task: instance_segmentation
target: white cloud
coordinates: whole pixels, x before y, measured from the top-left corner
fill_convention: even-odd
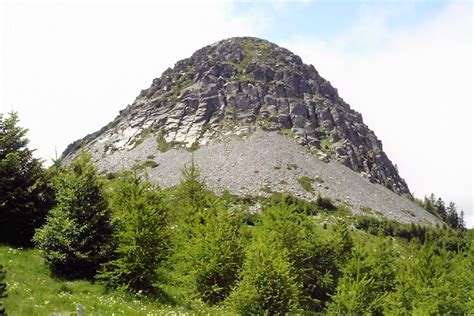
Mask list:
[[[341,95],[353,108],[362,113],[366,123],[372,128],[383,142],[385,151],[398,166],[401,173],[417,196],[421,197],[432,192],[456,203],[467,212],[466,217],[472,227],[474,223],[472,192],[472,27],[471,3],[452,3],[433,19],[415,27],[391,32],[379,18],[375,24],[366,16],[354,27],[354,31],[331,41],[325,41],[297,38],[283,44],[302,57],[305,62],[314,64],[323,76],[331,81]],[[370,50],[360,50],[358,39],[363,39],[362,46],[372,46]],[[372,30],[379,25],[378,30]]]

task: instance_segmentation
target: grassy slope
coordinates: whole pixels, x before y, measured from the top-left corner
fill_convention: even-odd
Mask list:
[[[66,316],[75,311],[77,302],[83,306],[86,315],[159,315],[167,314],[176,315],[219,313],[206,307],[195,307],[191,312],[183,308],[163,305],[156,302],[148,301],[144,298],[129,297],[116,293],[106,293],[101,285],[85,281],[67,281],[55,279],[51,277],[38,250],[32,249],[16,249],[5,246],[0,246],[0,260],[7,270],[8,296],[5,300],[6,311],[10,315],[50,315],[54,313],[61,313]]]

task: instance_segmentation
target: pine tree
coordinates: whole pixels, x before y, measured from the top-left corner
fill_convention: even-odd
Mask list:
[[[108,287],[133,292],[143,292],[147,294],[153,294],[155,290],[154,284],[158,279],[157,268],[168,256],[170,245],[170,230],[168,226],[168,209],[163,194],[158,187],[154,187],[150,183],[142,181],[137,175],[126,174],[118,178],[112,186],[110,201],[110,205],[117,223],[117,231],[118,247],[116,251],[116,258],[104,264],[98,278],[103,281]]]
[[[41,161],[33,157],[33,151],[28,148],[27,130],[18,126],[18,114],[10,113],[9,117],[4,118],[0,113],[0,242],[22,245],[29,245],[35,229],[43,224],[47,213],[53,202],[52,191],[47,183]]]
[[[337,287],[337,293],[332,297],[332,301],[329,305],[328,311],[333,314],[353,314],[357,315],[368,314],[381,314],[383,310],[383,300],[386,294],[393,291],[395,276],[395,269],[393,256],[385,244],[380,244],[375,250],[370,252],[365,249],[354,248],[352,253],[352,257],[344,268],[342,276]]]
[[[285,305],[291,311],[296,305],[308,311],[318,312],[323,311],[326,303],[335,290],[340,272],[340,262],[345,260],[342,252],[351,248],[352,244],[348,234],[340,233],[336,243],[323,242],[316,229],[314,222],[304,214],[297,213],[295,205],[288,205],[284,198],[263,210],[253,232],[252,250],[248,250],[243,269],[243,277],[237,288],[238,294],[231,294],[231,301],[235,301],[238,306],[252,306],[252,304],[261,304],[269,299],[277,301],[281,299],[286,301]],[[289,299],[286,292],[282,293],[283,297],[279,298],[279,294],[266,289],[273,281],[265,278],[272,278],[275,273],[283,278],[288,278],[288,282],[292,282],[290,291],[298,297],[295,302]],[[268,265],[275,264],[274,268],[283,269],[279,271],[269,271],[262,267],[262,271],[256,271],[252,269],[258,265],[254,262],[249,264],[249,256],[255,261],[257,253],[264,260],[269,260]],[[275,262],[263,256],[271,255],[272,251],[276,251],[286,255],[275,257]],[[252,310],[245,313],[270,312],[279,312],[270,309]],[[270,291],[271,297],[259,295],[263,291]],[[243,293],[247,291],[256,292],[255,296],[248,296]],[[261,283],[255,283],[251,278],[262,279]],[[279,282],[285,280],[280,278]]]
[[[446,222],[447,218],[447,213],[445,203],[441,198],[438,198],[435,204],[435,212],[439,215],[442,220]]]
[[[103,193],[102,185],[98,178],[97,172],[91,161],[90,155],[84,153],[68,166],[53,179],[57,202],[56,207],[50,211],[45,225],[36,231],[34,240],[53,272],[58,275],[70,278],[89,278],[94,276],[100,264],[105,263],[111,254],[112,247],[113,227],[111,223],[111,214],[108,208],[106,199]]]
[[[199,180],[200,172],[199,168],[195,162],[194,156],[190,164],[187,165],[181,170],[182,174],[182,180],[177,187],[176,196],[177,202],[179,207],[189,207],[193,210],[196,210],[205,205],[206,201],[206,189],[204,184]]]
[[[296,280],[295,273],[289,258],[288,252],[272,242],[265,237],[274,237],[258,234],[252,241],[246,252],[246,256],[241,273],[241,280],[231,294],[228,302],[232,308],[240,315],[283,315],[298,312],[300,307],[298,303],[301,292],[301,284]]]
[[[217,202],[205,210],[201,209],[192,215],[196,219],[190,228],[192,233],[187,235],[190,237],[181,244],[178,255],[182,262],[182,267],[186,270],[190,277],[191,282],[191,287],[195,289],[201,299],[205,302],[211,304],[215,304],[220,302],[228,296],[237,280],[238,272],[242,265],[243,257],[243,248],[241,234],[242,218],[235,214],[230,213],[221,202]]]

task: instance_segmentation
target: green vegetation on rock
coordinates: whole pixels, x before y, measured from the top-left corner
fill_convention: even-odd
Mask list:
[[[172,144],[167,142],[165,138],[165,135],[163,131],[161,131],[158,133],[157,140],[157,144],[159,151],[163,153],[166,152],[172,148]]]
[[[320,146],[322,151],[329,154],[333,153],[333,146],[331,140],[329,136],[323,137],[325,138],[320,139]]]
[[[363,213],[370,214],[374,213],[373,212],[373,210],[369,207],[365,206],[361,206],[360,209]]]
[[[298,182],[304,190],[311,193],[312,192],[314,192],[314,188],[312,186],[313,181],[314,183],[314,179],[311,178],[306,176],[304,176],[297,179]]]
[[[291,164],[287,164],[287,170],[297,170],[299,168],[297,164],[295,163],[289,163]]]
[[[138,163],[133,166],[131,170],[138,171],[148,168],[154,168],[158,167],[158,163],[155,161],[151,160],[147,160],[142,163]]]

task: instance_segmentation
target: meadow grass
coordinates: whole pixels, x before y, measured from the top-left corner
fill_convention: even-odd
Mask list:
[[[218,315],[227,313],[222,309],[196,305],[189,308],[181,306],[172,306],[163,304],[143,296],[134,296],[116,292],[107,292],[104,287],[100,284],[84,280],[67,281],[52,277],[38,250],[34,249],[19,249],[4,245],[0,245],[0,261],[4,266],[7,272],[7,291],[8,297],[4,299],[7,315],[26,315],[30,316],[39,315],[75,315],[76,304],[82,304],[85,315]]]

